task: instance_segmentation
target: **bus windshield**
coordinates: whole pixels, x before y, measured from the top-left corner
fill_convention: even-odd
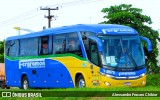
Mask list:
[[[138,36],[99,36],[100,40],[101,39],[103,47],[102,58],[102,62],[104,67],[111,69],[119,69],[123,70],[128,69],[134,69],[143,67],[145,64],[145,60],[142,45]]]

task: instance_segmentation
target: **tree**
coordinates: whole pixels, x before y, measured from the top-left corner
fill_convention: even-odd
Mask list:
[[[0,63],[4,63],[4,42],[2,41],[0,41]]]
[[[144,36],[150,39],[152,43],[152,52],[148,52],[147,49],[147,44],[143,42],[145,53],[148,59],[147,60],[147,64],[146,64],[148,72],[151,72],[156,73],[160,72],[160,68],[158,68],[157,63],[158,61],[156,59],[158,55],[158,51],[156,38],[157,40],[159,35],[158,32],[158,31],[152,29],[152,28],[146,25],[152,24],[151,18],[149,16],[143,15],[142,14],[142,9],[137,8],[133,8],[131,4],[122,4],[118,6],[117,5],[113,6],[111,6],[108,8],[104,8],[100,11],[106,14],[104,17],[105,18],[108,20],[100,23],[107,24],[119,24],[129,26],[137,30],[139,34],[139,35]]]

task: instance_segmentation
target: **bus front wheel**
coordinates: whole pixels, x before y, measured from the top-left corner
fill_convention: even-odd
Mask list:
[[[80,75],[77,80],[76,83],[76,87],[81,88],[86,87],[86,84],[83,76],[81,75]]]
[[[25,89],[23,90],[29,89],[29,84],[27,76],[24,76],[22,80],[22,89]]]

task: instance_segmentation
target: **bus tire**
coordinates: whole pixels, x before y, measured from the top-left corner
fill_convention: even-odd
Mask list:
[[[27,90],[25,89],[29,89],[29,84],[27,76],[24,76],[22,79],[22,89]]]
[[[77,88],[81,88],[86,87],[86,83],[84,78],[83,75],[80,75],[77,80],[76,82],[76,86]]]
[[[12,87],[6,86],[6,89],[10,89]]]
[[[5,84],[2,83],[1,85],[1,89],[5,89]]]

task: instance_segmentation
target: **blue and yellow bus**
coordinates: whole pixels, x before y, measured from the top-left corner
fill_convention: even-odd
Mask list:
[[[146,82],[146,75],[145,58],[144,51],[142,45],[141,40],[144,40],[148,45],[148,51],[152,51],[152,45],[149,39],[145,37],[139,36],[136,30],[130,27],[125,26],[121,25],[111,24],[79,24],[77,25],[66,26],[47,29],[41,31],[23,35],[10,37],[7,38],[5,44],[5,62],[6,82],[7,86],[15,87],[19,87],[24,89],[31,88],[62,88],[85,87],[103,87],[103,88],[115,86],[129,86],[133,87],[140,86],[145,86]]]

